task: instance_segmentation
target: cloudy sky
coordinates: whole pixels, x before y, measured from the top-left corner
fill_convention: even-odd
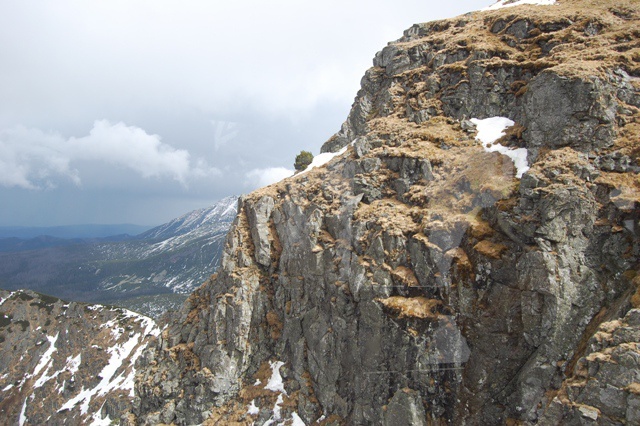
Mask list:
[[[0,226],[42,226],[93,223],[132,223],[153,226],[229,195],[248,192],[288,173],[296,154],[303,148],[317,154],[322,143],[338,130],[347,115],[362,76],[376,52],[414,23],[454,16],[487,6],[492,0],[428,1],[330,0],[314,3],[289,0],[241,0],[221,2],[214,0],[59,0],[48,2],[29,0],[2,0],[0,8]]]

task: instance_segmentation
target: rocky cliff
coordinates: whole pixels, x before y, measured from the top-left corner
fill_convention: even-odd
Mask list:
[[[142,356],[133,410],[126,422],[141,424],[418,424],[633,424],[640,417],[640,296],[639,287],[640,220],[640,6],[636,0],[562,0],[550,6],[526,5],[472,13],[457,18],[414,26],[376,55],[343,128],[323,146],[323,152],[342,152],[327,164],[242,197],[218,273],[190,296],[177,319]]]
[[[83,424],[108,425],[131,407],[135,372],[133,365],[152,336],[160,333],[153,320],[123,309],[67,302],[27,290],[11,292],[0,290],[0,425],[78,425]]]

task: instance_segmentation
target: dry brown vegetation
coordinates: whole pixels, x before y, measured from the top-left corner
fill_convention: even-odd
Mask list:
[[[425,297],[409,297],[394,296],[384,299],[375,299],[385,307],[393,311],[401,318],[409,318],[430,319],[434,320],[438,318],[438,308],[443,305],[441,300],[433,299],[429,299]]]

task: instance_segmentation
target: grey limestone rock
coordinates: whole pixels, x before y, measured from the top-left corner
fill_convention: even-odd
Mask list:
[[[141,425],[165,420],[180,424],[206,422],[292,422],[298,415],[305,423],[348,424],[597,424],[632,423],[640,417],[637,382],[639,320],[636,312],[640,246],[637,137],[637,77],[621,53],[635,41],[612,41],[638,23],[638,5],[625,0],[625,20],[612,12],[619,3],[590,1],[587,8],[566,0],[550,8],[525,6],[472,14],[464,17],[415,26],[377,55],[343,127],[321,149],[326,153],[354,143],[332,163],[243,197],[228,237],[220,271],[188,299],[177,319],[141,359],[132,414]],[[469,118],[508,117],[517,122],[499,142],[512,148],[527,148],[529,169],[519,180],[509,157],[482,151]],[[602,57],[597,68],[584,69],[584,56]],[[283,388],[270,389],[275,367]]]
[[[271,262],[271,252],[268,223],[272,211],[274,207],[274,200],[269,197],[263,197],[256,205],[250,204],[247,205],[248,220],[251,227],[251,233],[255,250],[256,262],[263,266],[268,267]]]
[[[426,425],[425,414],[422,401],[419,394],[409,388],[397,390],[391,400],[384,415],[384,424],[391,426],[407,426],[412,425],[417,426]]]

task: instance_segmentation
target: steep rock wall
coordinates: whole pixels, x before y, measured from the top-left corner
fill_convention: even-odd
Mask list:
[[[598,350],[591,341],[604,324],[625,316],[638,303],[639,209],[640,52],[637,2],[564,0],[551,7],[527,6],[470,14],[449,20],[417,25],[377,54],[345,124],[323,147],[324,152],[350,147],[330,163],[255,192],[239,200],[238,216],[228,237],[220,271],[190,297],[175,322],[143,357],[133,412],[139,424],[212,422],[269,424],[287,420],[331,424],[532,424],[576,416],[602,422],[638,418],[635,382],[614,383],[605,376],[597,376],[599,388],[611,390],[623,403],[602,417],[608,396],[588,397],[566,381],[584,379],[584,365]],[[530,170],[517,180],[511,159],[482,149],[470,118],[508,117],[516,123],[500,141],[505,146],[526,148]],[[284,390],[270,390],[276,371],[284,377]],[[634,316],[623,322],[635,330]],[[623,346],[636,355],[637,347]]]

